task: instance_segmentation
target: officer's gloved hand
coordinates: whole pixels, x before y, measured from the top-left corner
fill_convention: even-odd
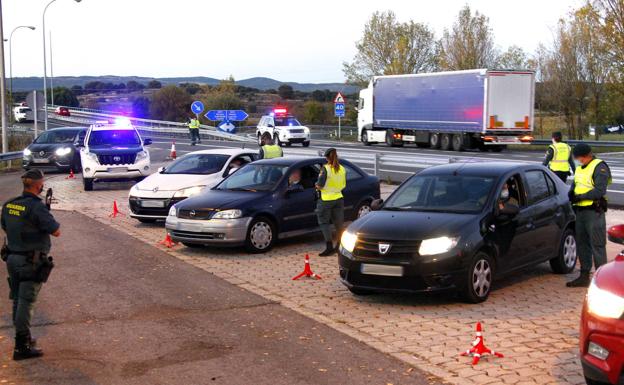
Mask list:
[[[568,195],[569,200],[571,203],[575,203],[579,201],[580,200],[574,192],[574,188],[573,187],[569,190]]]

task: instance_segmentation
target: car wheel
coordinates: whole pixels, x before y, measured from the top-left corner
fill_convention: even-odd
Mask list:
[[[609,385],[609,383],[602,382],[590,379],[591,378],[585,377],[585,381],[587,385]]]
[[[491,147],[492,152],[502,152],[505,148],[506,150],[506,145],[496,145]]]
[[[356,214],[356,219],[358,219],[366,215],[372,211],[371,205],[371,201],[364,201],[357,207]]]
[[[92,191],[93,189],[93,179],[91,178],[83,178],[83,183],[84,191]]]
[[[261,146],[262,146],[262,136],[263,135],[259,134],[257,136],[258,145]]]
[[[281,142],[278,135],[276,134],[273,139],[274,144],[276,144],[281,147],[283,146],[283,142]]]
[[[557,256],[549,260],[552,271],[557,274],[566,274],[572,272],[576,266],[577,258],[577,249],[575,235],[571,228],[564,231],[557,253]]]
[[[456,134],[452,136],[452,146],[453,150],[459,152],[464,150],[463,135],[459,134]]]
[[[438,149],[440,146],[440,135],[437,133],[431,133],[429,139],[430,148],[434,149]]]
[[[473,258],[468,269],[463,295],[465,300],[470,303],[479,303],[485,301],[488,297],[491,290],[493,279],[493,265],[492,258],[484,252],[480,251]]]
[[[265,252],[271,249],[275,241],[277,235],[276,232],[275,227],[271,221],[264,217],[254,218],[250,224],[247,232],[246,245],[247,250],[253,253],[260,253]]]
[[[198,244],[182,242],[183,245],[189,248],[201,248],[205,246],[201,244]]]
[[[348,289],[352,294],[362,296],[374,294],[375,292],[371,290],[353,287],[348,288]]]
[[[292,143],[289,141],[285,142],[284,143],[286,147],[290,147]]]
[[[367,131],[365,130],[363,130],[361,134],[361,141],[364,145],[365,146],[370,146],[371,144],[368,140]]]
[[[152,224],[157,222],[157,219],[153,218],[135,218],[141,223],[148,224]]]
[[[310,145],[310,141],[307,141],[303,142],[303,147],[309,147]]]
[[[443,151],[447,151],[451,149],[451,135],[449,134],[442,134],[440,140],[440,147]]]

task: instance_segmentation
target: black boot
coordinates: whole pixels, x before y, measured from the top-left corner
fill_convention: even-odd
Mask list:
[[[591,281],[589,272],[581,272],[579,276],[579,277],[574,280],[567,282],[566,286],[569,287],[587,287],[589,286]]]
[[[319,256],[329,256],[335,253],[335,249],[332,242],[326,242],[326,248],[323,252],[319,253]]]
[[[43,356],[43,352],[35,348],[31,345],[30,340],[29,333],[15,335],[15,348],[13,354],[13,360],[17,361],[22,360],[39,357]]]
[[[28,338],[30,345],[32,348],[36,348],[37,342],[38,341],[34,338],[32,336],[29,330],[28,334]]]

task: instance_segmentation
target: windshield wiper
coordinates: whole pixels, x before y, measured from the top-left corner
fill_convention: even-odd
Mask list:
[[[396,207],[390,206],[392,207],[383,207],[382,210],[395,211],[400,211],[409,210],[409,208],[407,207]]]
[[[253,192],[257,192],[257,190],[256,189],[246,188],[229,188],[226,190],[233,191],[244,191]]]

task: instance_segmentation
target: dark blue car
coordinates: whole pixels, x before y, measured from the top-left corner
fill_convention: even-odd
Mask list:
[[[321,168],[326,161],[322,158],[296,157],[279,158],[260,160],[244,166],[212,189],[178,203],[171,209],[166,221],[166,227],[173,240],[181,242],[190,247],[201,245],[226,245],[237,246],[244,245],[251,252],[265,252],[273,246],[277,239],[295,236],[319,230],[315,213],[316,201],[316,194],[314,186]],[[345,199],[345,220],[353,220],[368,213],[372,201],[380,196],[379,178],[367,174],[357,166],[345,160],[341,160],[341,164],[345,167],[347,176],[347,187],[343,192]]]

